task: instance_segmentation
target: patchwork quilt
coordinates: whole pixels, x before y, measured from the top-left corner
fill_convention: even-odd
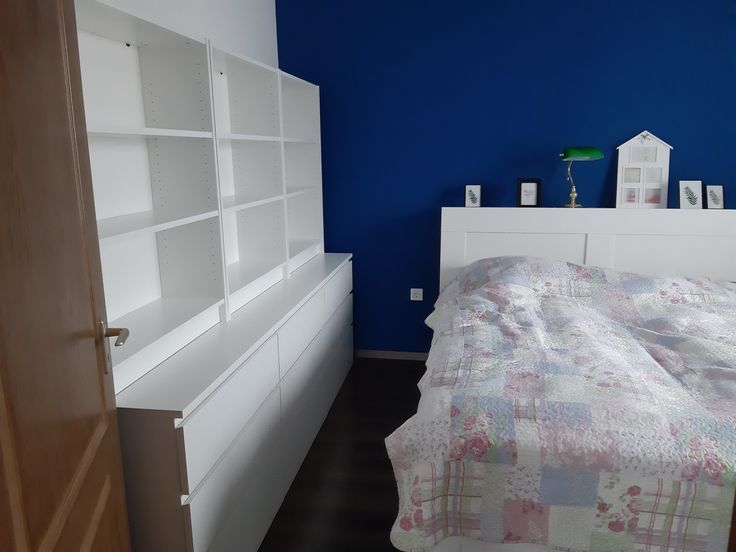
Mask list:
[[[385,440],[398,484],[400,506],[390,539],[399,550],[427,551],[448,536],[462,536],[495,543],[539,543],[553,549],[575,552],[685,551],[726,552],[736,484],[736,285],[701,279],[652,277],[532,258],[504,257],[483,260],[466,268],[443,292],[427,322],[436,334],[421,384],[422,397],[417,413]]]

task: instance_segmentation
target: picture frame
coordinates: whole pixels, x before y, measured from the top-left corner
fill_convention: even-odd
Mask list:
[[[465,185],[465,207],[480,207],[481,203],[481,185]]]
[[[725,204],[724,195],[724,189],[723,185],[707,185],[705,196],[707,209],[724,209]]]
[[[679,203],[680,209],[703,209],[703,185],[702,180],[679,180]]]
[[[517,207],[540,207],[541,203],[540,199],[541,185],[541,179],[537,178],[519,178],[517,181]]]

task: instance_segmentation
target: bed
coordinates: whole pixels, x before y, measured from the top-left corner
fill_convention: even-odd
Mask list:
[[[435,332],[417,413],[385,440],[399,491],[399,512],[391,534],[393,545],[404,551],[566,550],[576,552],[667,550],[725,552],[729,546],[736,481],[736,283],[736,220],[734,213],[634,212],[595,209],[577,213],[559,210],[445,209],[443,213],[441,264],[442,292],[427,322]]]

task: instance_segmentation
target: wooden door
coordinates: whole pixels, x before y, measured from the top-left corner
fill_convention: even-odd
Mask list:
[[[73,4],[72,0],[1,0],[0,5],[0,468],[0,550],[111,551],[130,550],[113,392],[98,323],[106,319],[85,128]]]

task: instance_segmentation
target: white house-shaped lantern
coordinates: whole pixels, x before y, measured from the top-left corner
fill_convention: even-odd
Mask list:
[[[667,208],[667,201],[669,174],[669,166],[671,146],[646,130],[618,147],[617,208]]]

